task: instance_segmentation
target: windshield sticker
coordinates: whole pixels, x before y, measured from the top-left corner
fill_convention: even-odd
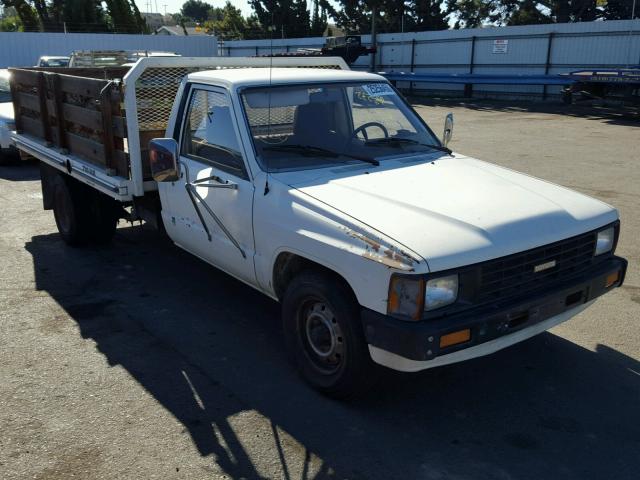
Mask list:
[[[388,84],[384,83],[375,83],[373,84],[362,85],[361,89],[362,88],[368,96],[373,97],[377,97],[390,95],[394,95],[394,90]]]

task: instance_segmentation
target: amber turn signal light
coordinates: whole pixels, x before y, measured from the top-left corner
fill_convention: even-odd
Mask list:
[[[454,332],[444,335],[440,338],[440,348],[444,348],[450,346],[466,342],[471,339],[471,334],[470,329],[465,329],[458,331]]]
[[[617,272],[610,274],[606,277],[605,286],[605,288],[608,288],[618,282],[620,276],[620,272],[618,270]]]

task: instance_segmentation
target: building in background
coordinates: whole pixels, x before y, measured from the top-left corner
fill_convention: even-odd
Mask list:
[[[164,15],[157,13],[153,13],[149,12],[145,13],[140,13],[145,20],[148,27],[150,31],[155,31],[162,26],[165,25]]]
[[[190,36],[197,35],[210,35],[214,32],[208,32],[206,29],[199,26],[185,26],[185,27],[178,25],[172,26],[164,25],[154,31],[158,35]]]

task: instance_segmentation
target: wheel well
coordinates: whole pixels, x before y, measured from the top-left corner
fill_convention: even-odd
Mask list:
[[[273,287],[278,300],[282,300],[287,287],[291,280],[299,273],[306,270],[312,270],[324,272],[336,278],[353,296],[353,298],[357,300],[353,290],[345,278],[333,270],[313,261],[299,255],[288,252],[284,252],[279,254],[274,265],[273,272]]]

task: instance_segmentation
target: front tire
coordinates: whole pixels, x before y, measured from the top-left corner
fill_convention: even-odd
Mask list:
[[[350,290],[341,279],[324,272],[306,271],[294,278],[285,292],[282,309],[285,339],[288,347],[304,380],[318,391],[335,398],[344,399],[363,393],[375,383],[375,369],[369,354],[360,319],[359,306]]]

